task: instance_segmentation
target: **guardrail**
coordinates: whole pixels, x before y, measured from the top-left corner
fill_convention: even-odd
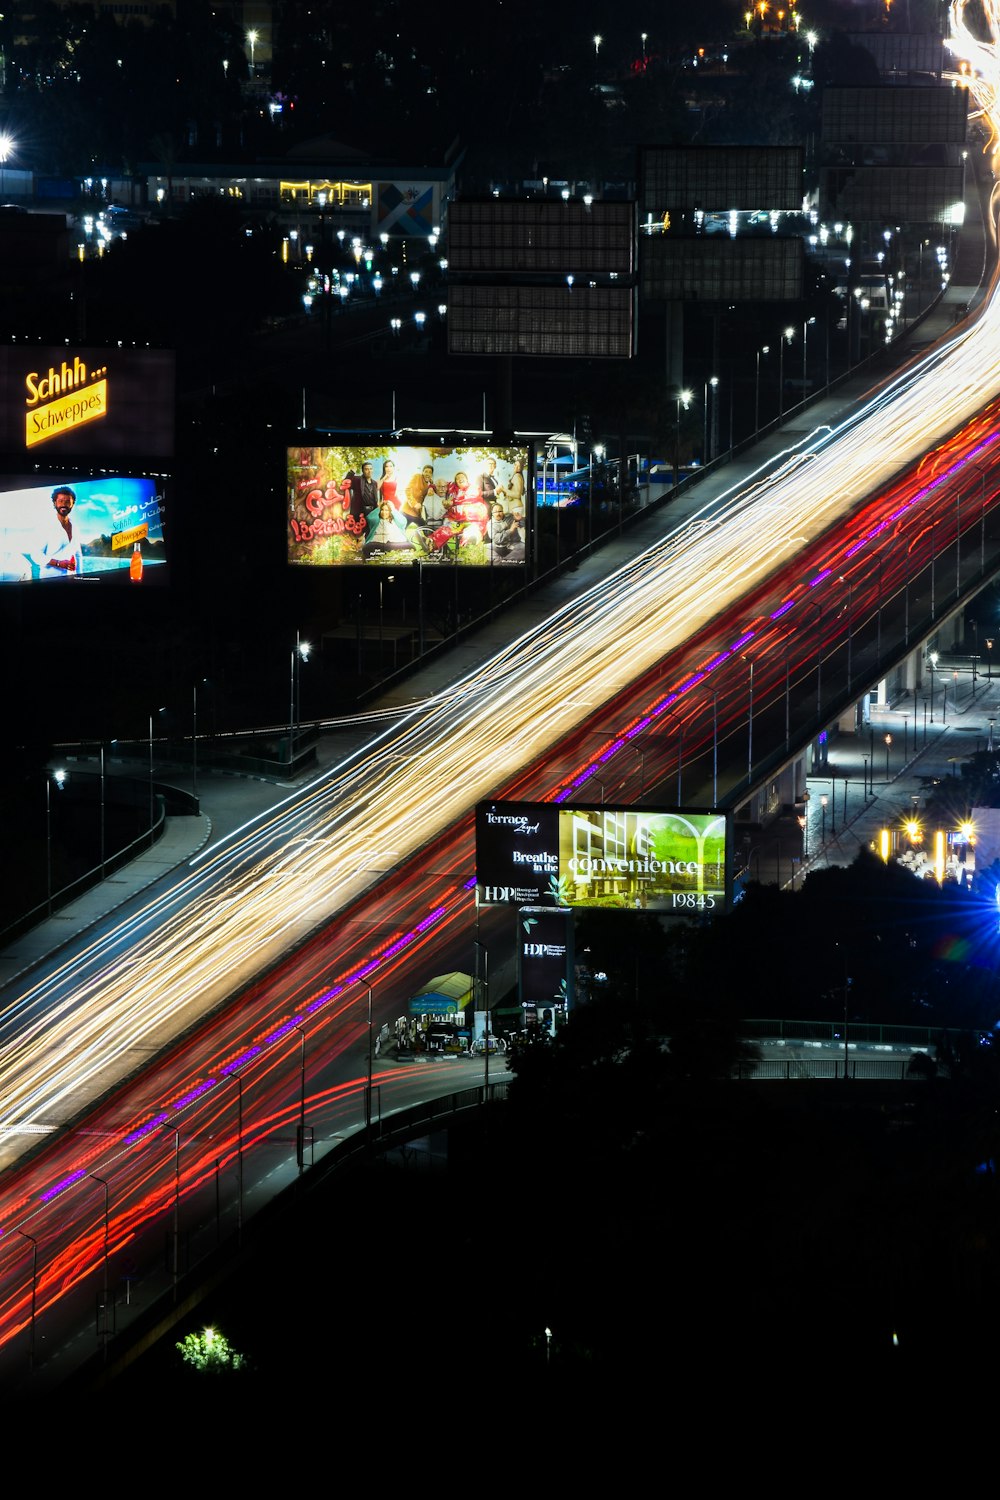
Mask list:
[[[735,1076],[738,1081],[770,1081],[843,1080],[845,1076],[845,1065],[842,1059],[814,1059],[805,1060],[781,1059],[739,1064]],[[848,1059],[846,1077],[848,1081],[926,1082],[928,1074],[921,1070],[910,1071],[911,1060]]]

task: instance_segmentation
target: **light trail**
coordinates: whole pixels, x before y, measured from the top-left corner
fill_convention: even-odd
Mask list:
[[[984,393],[999,385],[997,311],[991,298],[979,319],[888,382],[835,431],[819,429],[755,481],[708,504],[680,535],[670,536],[515,641],[445,694],[415,706],[379,732],[370,745],[224,845],[207,849],[187,878],[68,966],[61,975],[15,997],[16,1035],[0,1024],[0,1130],[59,1123],[87,1083],[131,1071],[136,1047],[154,1048],[226,997],[467,812],[469,808],[576,728],[581,694],[594,704],[605,703],[790,561],[806,537],[811,542],[982,406]],[[158,927],[152,936],[137,936],[153,919]]]
[[[757,592],[837,522],[857,513],[867,498],[977,412],[1000,385],[999,312],[991,289],[979,317],[887,383],[836,429],[820,428],[742,487],[710,501],[680,533],[667,537],[437,696],[388,718],[371,743],[246,828],[206,850],[177,885],[72,957],[53,975],[13,996],[0,1019],[0,1132],[29,1140],[76,1117],[86,1099],[135,1071],[138,1056],[157,1052],[313,932],[468,814],[469,808],[578,729],[584,707],[613,701],[626,686]],[[569,784],[576,789],[751,640],[758,634],[748,620],[635,724],[607,742]],[[952,11],[956,48],[975,65],[970,85],[991,120],[996,91],[996,49],[967,38],[961,4]],[[302,999],[302,1015],[313,1015],[382,967],[391,944],[416,941],[398,929],[379,957],[362,958],[325,993]],[[832,565],[800,584],[803,593],[771,605],[770,623],[794,619],[801,600],[835,572]],[[219,1086],[201,1079],[180,1097],[192,1107]],[[913,510],[934,497],[929,475],[926,493],[910,497],[903,508]],[[148,1137],[153,1125],[132,1121],[132,1144]],[[22,1200],[15,1196],[0,1207],[8,1224]],[[999,21],[992,2],[986,8],[995,40]],[[148,1118],[158,1124],[171,1117],[160,1108]],[[219,1080],[232,1076],[232,1059],[219,1070]],[[94,1140],[95,1160],[107,1142]]]

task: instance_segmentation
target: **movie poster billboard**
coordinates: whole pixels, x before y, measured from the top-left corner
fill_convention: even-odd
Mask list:
[[[291,448],[287,451],[288,563],[302,566],[362,566],[424,564],[434,567],[514,567],[525,564],[528,545],[530,474],[530,451],[523,447],[482,446],[438,447],[401,446],[390,443]]]
[[[0,475],[0,583],[46,582],[69,586],[121,583],[163,584],[167,576],[165,535],[167,477],[163,475],[84,472],[67,468],[28,476]]]
[[[725,910],[730,879],[730,839],[726,814],[702,810],[493,802],[478,805],[476,819],[477,899],[480,904],[641,910],[663,915],[692,916]]]
[[[132,458],[140,461],[172,457],[174,450],[175,410],[175,361],[172,351],[113,347],[14,345],[0,348],[0,387],[5,395],[0,405],[0,453],[50,464],[79,459],[102,462]]]

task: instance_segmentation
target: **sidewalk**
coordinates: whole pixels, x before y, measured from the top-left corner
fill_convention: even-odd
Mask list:
[[[974,683],[970,666],[952,674],[946,708],[940,694],[935,704],[935,723],[921,721],[915,728],[912,698],[893,707],[873,707],[868,728],[830,741],[827,773],[808,776],[807,826],[802,871],[824,866],[851,864],[862,847],[876,847],[882,828],[899,828],[904,818],[921,815],[927,782],[958,774],[960,764],[989,743],[992,720],[1000,720],[1000,676],[991,680],[978,673]],[[870,778],[868,796],[864,791],[866,769]],[[942,708],[948,717],[942,723]]]

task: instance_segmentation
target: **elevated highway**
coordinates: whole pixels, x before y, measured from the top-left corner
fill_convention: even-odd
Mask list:
[[[989,578],[1000,557],[994,451],[1000,370],[994,298],[840,419],[796,434],[744,482],[689,494],[658,524],[659,538],[588,588],[563,578],[564,601],[463,675],[412,703],[306,789],[195,859],[181,877],[9,994],[0,1023],[0,1129],[12,1163],[16,1143],[45,1144],[0,1182],[0,1348],[35,1331],[36,1322],[116,1267],[216,1189],[243,1223],[247,1163],[335,1137],[373,1096],[358,1047],[425,965],[470,944],[471,806],[484,795],[575,797],[596,780],[628,799],[676,777],[684,801],[704,795],[759,817],[794,784],[800,750],[877,682],[910,672],[922,639]],[[107,1339],[114,1299],[101,1302],[101,1336]],[[26,1275],[26,1244],[45,1251]]]

